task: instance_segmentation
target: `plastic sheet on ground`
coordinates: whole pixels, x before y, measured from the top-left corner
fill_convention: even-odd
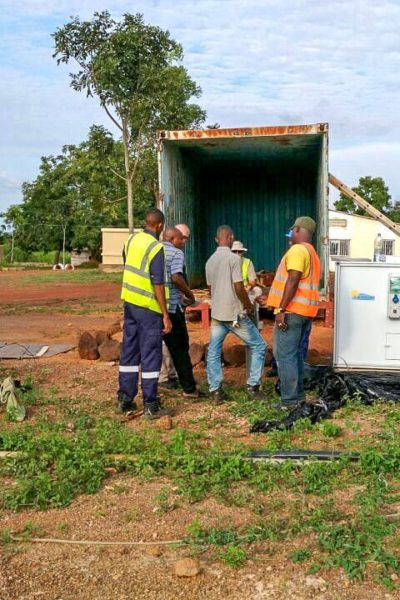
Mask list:
[[[400,374],[395,372],[334,372],[331,367],[321,366],[310,367],[306,369],[305,384],[305,389],[317,391],[317,396],[314,400],[301,403],[284,417],[280,420],[266,420],[256,422],[251,428],[250,432],[268,432],[274,430],[289,430],[298,419],[308,418],[313,424],[322,419],[330,417],[333,412],[346,404],[348,397],[357,397],[364,405],[370,405],[377,400],[400,402]]]
[[[14,343],[0,342],[0,359],[20,359],[48,357],[67,352],[74,348],[74,344],[67,343],[53,344],[47,345],[35,343]]]

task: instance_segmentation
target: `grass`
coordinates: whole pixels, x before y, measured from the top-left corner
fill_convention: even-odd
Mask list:
[[[86,270],[66,271],[47,271],[30,275],[28,274],[15,280],[14,277],[15,284],[20,286],[31,285],[39,286],[49,283],[66,283],[89,284],[95,282],[110,282],[120,284],[122,279],[122,273],[105,273],[97,269],[84,269]]]
[[[341,460],[324,463],[317,462],[273,464],[247,461],[248,446],[238,446],[224,433],[211,436],[207,424],[197,431],[177,429],[167,433],[151,427],[132,429],[112,418],[89,414],[66,396],[57,417],[37,416],[35,423],[5,424],[0,428],[0,450],[16,450],[23,454],[0,462],[0,500],[3,509],[20,510],[27,508],[41,510],[69,505],[78,494],[95,494],[109,476],[109,467],[141,480],[162,479],[163,484],[153,499],[157,511],[167,513],[185,505],[196,512],[196,505],[210,497],[233,510],[248,510],[251,517],[245,526],[211,527],[196,521],[188,529],[188,543],[195,548],[205,549],[232,568],[239,568],[250,558],[256,559],[261,547],[276,552],[295,546],[287,556],[310,572],[326,569],[343,569],[351,579],[361,579],[367,575],[393,589],[392,574],[400,572],[395,525],[387,516],[399,502],[400,468],[400,405],[388,403],[365,407],[354,401],[336,414],[334,419],[313,426],[306,420],[297,423],[291,432],[277,431],[255,437],[259,447],[271,449],[309,446],[310,441],[323,449],[328,444],[339,444],[350,453],[357,449],[361,453],[359,462],[349,462],[345,454]],[[252,422],[260,418],[273,418],[278,416],[269,404],[250,402],[243,391],[231,391],[230,413]],[[28,389],[25,393],[25,401],[39,409],[57,401],[58,389],[53,389],[48,399],[40,397],[31,381],[26,381]],[[365,422],[374,424],[369,434],[360,435],[354,426],[357,421],[362,429]],[[127,522],[138,519],[136,512],[126,516]],[[1,486],[2,480],[14,482],[12,486]],[[3,544],[7,543],[7,532],[3,532]],[[269,393],[273,402],[272,385]],[[119,493],[126,493],[122,485]]]

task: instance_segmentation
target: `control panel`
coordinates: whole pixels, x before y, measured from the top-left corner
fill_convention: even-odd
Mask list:
[[[400,276],[389,274],[389,282],[388,305],[388,317],[391,319],[400,319]]]

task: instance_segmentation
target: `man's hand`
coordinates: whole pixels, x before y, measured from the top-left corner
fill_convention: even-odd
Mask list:
[[[163,334],[167,334],[171,332],[172,328],[172,324],[168,314],[167,314],[163,316]]]
[[[275,323],[277,327],[279,330],[284,332],[287,331],[288,327],[288,326],[285,320],[285,313],[283,312],[281,312],[277,314],[275,318]]]
[[[196,302],[196,300],[194,296],[190,297],[185,296],[185,306],[191,306],[195,304]]]

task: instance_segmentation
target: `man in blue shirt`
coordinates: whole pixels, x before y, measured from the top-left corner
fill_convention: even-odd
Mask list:
[[[178,375],[179,382],[183,389],[183,397],[198,398],[200,394],[196,387],[196,383],[193,374],[193,370],[189,354],[189,338],[184,313],[181,306],[181,295],[183,294],[189,304],[195,303],[195,298],[184,278],[184,255],[183,250],[185,242],[181,231],[174,227],[169,227],[164,231],[163,240],[165,250],[167,281],[169,289],[169,304],[168,311],[172,326],[171,332],[164,335],[164,341],[170,353]]]

